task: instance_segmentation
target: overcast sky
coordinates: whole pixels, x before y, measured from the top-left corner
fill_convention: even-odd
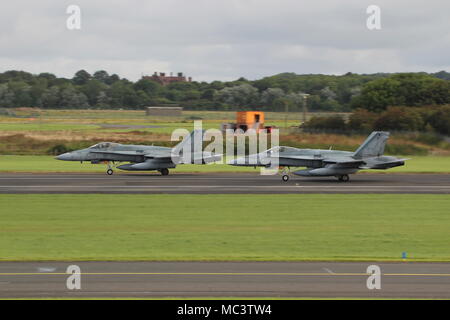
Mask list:
[[[103,69],[134,81],[144,74],[151,74],[155,71],[168,72],[183,72],[198,81],[233,80],[243,76],[251,80],[284,72],[338,74],[349,72],[360,73],[413,71],[433,72],[450,69],[450,0],[444,0],[258,0],[110,0],[106,1],[66,0],[13,0],[0,3],[0,71],[16,69],[37,73],[52,72],[59,76],[70,77],[78,70],[85,69],[90,72]],[[368,5],[377,4],[381,9],[382,30],[369,31],[366,25]],[[65,23],[69,16],[65,9],[72,4],[81,7],[81,30],[68,30]]]

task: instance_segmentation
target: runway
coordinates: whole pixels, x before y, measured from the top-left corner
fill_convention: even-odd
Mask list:
[[[0,266],[0,298],[43,297],[331,297],[382,298],[450,298],[450,264],[440,263],[345,263],[323,262],[312,263],[304,262],[89,262],[79,263],[43,262],[39,263],[3,262]],[[367,286],[368,275],[367,267],[374,264],[381,268],[381,290],[369,290]],[[76,265],[80,267],[80,290],[69,290],[66,283],[69,276],[66,272],[69,265]]]
[[[334,177],[315,178],[293,177],[288,183],[282,182],[280,176],[262,176],[256,173],[192,174],[181,173],[163,177],[158,174],[132,174],[122,173],[111,176],[103,174],[20,174],[10,173],[0,174],[0,194],[29,194],[38,193],[61,194],[84,194],[88,193],[111,194],[294,194],[317,193],[343,194],[354,193],[385,193],[450,194],[450,174],[365,174],[353,175],[349,183],[338,182]]]

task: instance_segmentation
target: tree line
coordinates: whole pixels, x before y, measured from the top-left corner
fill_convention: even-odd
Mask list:
[[[164,87],[154,81],[144,78],[134,82],[102,70],[91,73],[81,69],[70,79],[58,77],[50,73],[33,74],[22,71],[7,71],[0,74],[0,108],[33,107],[48,109],[83,109],[87,108],[110,109],[139,109],[148,106],[177,104],[189,110],[235,110],[296,111],[302,110],[304,101],[302,96],[306,93],[310,95],[308,99],[308,110],[341,112],[363,108],[373,112],[381,112],[392,106],[418,106],[450,104],[450,73],[443,71],[434,74],[420,73],[388,74],[381,73],[368,75],[348,73],[342,76],[328,75],[299,75],[292,73],[285,73],[252,81],[242,78],[235,81],[224,82],[220,81],[206,82],[177,82]]]
[[[356,109],[346,121],[342,116],[338,115],[319,117],[313,117],[307,122],[303,126],[306,131],[319,132],[336,132],[340,133],[351,132],[367,133],[373,131],[393,131],[438,133],[442,135],[450,136],[450,105],[445,105],[441,106],[413,107],[390,107],[386,110],[378,113],[369,111],[365,109]]]

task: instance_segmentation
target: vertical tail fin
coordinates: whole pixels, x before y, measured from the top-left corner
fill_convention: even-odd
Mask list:
[[[197,129],[191,132],[191,134],[185,137],[182,142],[172,149],[172,159],[180,163],[180,161],[185,164],[189,163],[193,163],[198,164],[198,162],[202,163],[203,159],[202,155],[203,153],[203,142],[204,130]]]
[[[361,146],[356,150],[354,154],[354,158],[375,157],[383,155],[385,150],[385,146],[390,134],[389,132],[373,132]]]
[[[185,137],[182,142],[175,147],[177,150],[181,150],[185,148],[189,148],[189,144],[191,149],[187,149],[193,152],[198,151],[202,151],[203,140],[204,130],[195,130],[190,133],[190,135]]]

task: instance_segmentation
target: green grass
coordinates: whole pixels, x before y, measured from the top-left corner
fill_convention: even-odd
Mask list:
[[[56,123],[22,123],[0,123],[0,131],[53,131],[76,130],[94,130],[99,128],[99,126],[95,125],[72,124]]]
[[[249,260],[253,261],[266,260],[290,261],[313,260],[341,260],[392,261],[401,260],[402,252],[406,252],[412,261],[450,261],[449,239],[450,221],[450,198],[446,195],[207,195],[0,195],[0,204],[2,211],[0,218],[0,259],[17,261],[36,260],[174,260]]]
[[[23,118],[15,118],[0,116],[0,131],[60,131],[65,130],[90,131],[105,130],[100,127],[101,124],[155,125],[162,126],[158,128],[139,129],[138,131],[169,134],[176,128],[181,128],[192,129],[193,125],[193,118],[201,119],[205,129],[214,128],[219,129],[221,123],[236,122],[236,112],[228,111],[224,112],[220,111],[184,111],[182,116],[178,117],[154,117],[146,116],[144,111],[139,111],[125,110],[121,111],[115,110],[43,110],[38,114],[18,112]],[[295,126],[299,127],[304,115],[300,112],[283,113],[285,112],[266,112],[266,125],[282,128]],[[113,132],[122,132],[133,131],[133,129],[106,129],[106,131]],[[307,119],[319,115],[329,115],[332,113],[307,113]],[[349,114],[342,113],[341,115],[345,117]]]
[[[450,157],[442,156],[398,156],[396,157],[411,159],[406,162],[405,166],[395,168],[384,171],[367,170],[367,172],[400,173],[450,173]]]
[[[31,118],[60,119],[133,119],[152,118],[145,116],[145,110],[89,110],[83,109],[69,110],[54,110],[44,109],[39,112],[33,111],[16,111],[17,115],[22,117]],[[191,117],[199,117],[205,120],[236,120],[236,111],[188,111],[184,110],[181,117],[160,117],[166,119],[188,119]],[[287,117],[291,119],[302,119],[304,113],[300,112],[291,112],[287,113],[283,112],[265,112],[267,119],[283,120]],[[324,112],[320,113],[308,113],[307,116],[309,118],[313,116],[326,116],[336,113],[328,112]],[[338,113],[344,117],[348,117],[349,113]],[[0,117],[0,119],[3,118],[10,119],[10,117]]]
[[[53,172],[72,172],[76,173],[89,172],[105,172],[105,165],[92,165],[89,163],[80,164],[79,162],[65,162],[56,160],[51,156],[17,156],[0,156],[0,172],[34,172],[38,173]],[[426,156],[413,156],[411,160],[407,161],[406,166],[395,168],[385,171],[366,170],[367,172],[378,173],[450,173],[450,157]],[[172,172],[254,172],[258,172],[254,168],[236,167],[223,164],[214,164],[210,165],[180,165]]]
[[[74,148],[74,139],[85,145],[93,144],[103,140],[108,140],[127,143],[141,143],[146,144],[168,142],[171,133],[178,128],[192,130],[194,125],[194,119],[202,119],[204,129],[220,129],[222,123],[236,123],[236,112],[228,111],[185,111],[180,117],[146,116],[144,110],[56,110],[16,109],[17,117],[0,116],[0,154],[33,155],[45,155],[54,146],[63,144],[70,148]],[[282,145],[304,148],[323,148],[328,149],[331,145],[334,149],[355,150],[365,138],[363,134],[351,139],[346,135],[339,136],[333,135],[317,135],[301,134],[297,128],[303,120],[303,112],[266,112],[266,125],[275,126],[280,129],[280,141]],[[394,139],[387,145],[387,153],[396,154],[425,155],[429,154],[440,155],[448,155],[450,148],[448,143],[442,141],[438,143],[433,135],[406,135],[396,134]],[[331,113],[307,113],[307,119],[316,116],[331,115]],[[344,117],[348,117],[349,113],[339,113]],[[137,127],[135,126],[153,126],[153,128]]]

